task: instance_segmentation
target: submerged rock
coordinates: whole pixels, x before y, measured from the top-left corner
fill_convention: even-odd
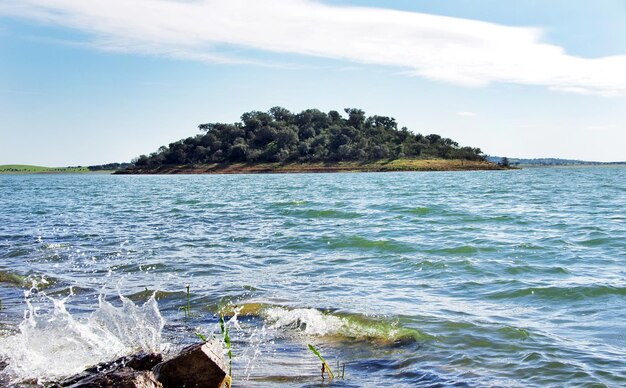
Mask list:
[[[182,350],[176,357],[156,365],[153,370],[157,380],[162,384],[164,388],[188,388],[192,387],[205,388],[217,388],[221,387],[227,375],[227,368],[223,357],[221,343],[214,341],[192,345]]]

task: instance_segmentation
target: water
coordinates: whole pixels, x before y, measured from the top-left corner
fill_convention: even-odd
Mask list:
[[[195,332],[219,336],[219,310],[227,314],[232,339],[234,383],[239,386],[322,386],[318,360],[306,346],[313,343],[337,372],[337,363],[345,365],[345,379],[332,381],[337,386],[561,386],[565,385],[626,386],[626,168],[565,168],[478,172],[167,176],[51,175],[0,175],[0,296],[4,309],[0,311],[0,354],[6,367],[0,381],[49,380],[92,363],[140,348],[161,348],[170,352],[197,340]],[[186,285],[190,286],[191,318],[185,319]],[[76,341],[80,352],[68,351]]]

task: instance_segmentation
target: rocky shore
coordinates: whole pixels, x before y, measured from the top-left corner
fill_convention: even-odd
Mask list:
[[[194,164],[150,166],[132,167],[117,171],[113,174],[242,174],[265,173],[321,173],[344,172],[382,172],[405,171],[454,171],[477,170],[501,170],[506,169],[494,163],[483,161],[474,161],[451,159],[398,159],[367,162],[310,163],[262,163]]]

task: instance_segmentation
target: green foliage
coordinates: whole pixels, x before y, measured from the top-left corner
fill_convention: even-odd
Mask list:
[[[231,380],[232,378],[232,356],[231,341],[229,335],[228,328],[225,323],[223,315],[220,315],[220,327],[224,342],[226,346],[228,352],[227,352],[229,359],[229,374]],[[230,379],[229,382],[231,381]],[[230,387],[230,382],[229,385]]]
[[[89,171],[107,171],[118,170],[126,168],[130,166],[130,163],[120,163],[114,162],[116,163],[111,163],[99,165],[95,165],[89,166],[87,167]]]
[[[280,107],[274,107],[267,112],[253,111],[242,114],[240,122],[230,124],[222,123],[210,123],[198,125],[202,134],[172,143],[149,155],[142,155],[132,161],[137,166],[154,166],[184,164],[230,163],[242,162],[253,163],[297,162],[302,163],[363,161],[385,159],[432,157],[448,159],[485,160],[479,148],[461,147],[453,140],[434,134],[425,136],[411,132],[405,127],[399,130],[394,118],[376,115],[367,117],[364,111],[354,108],[345,108],[346,119],[336,111],[325,113],[315,109],[308,109],[296,114]]]
[[[185,306],[182,306],[178,308],[183,311],[185,316],[185,320],[191,318],[191,313],[190,294],[190,285],[186,285],[186,296],[187,302]]]
[[[311,344],[308,344],[308,348],[321,360],[322,364],[322,378],[324,378],[324,372],[326,372],[328,376],[331,380],[335,377],[334,374],[328,364],[322,356],[320,352]]]

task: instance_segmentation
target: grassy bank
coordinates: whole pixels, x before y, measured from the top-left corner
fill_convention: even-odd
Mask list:
[[[0,174],[6,174],[17,173],[21,174],[26,173],[82,173],[89,172],[89,169],[86,167],[48,167],[28,165],[0,165]]]
[[[435,159],[396,159],[394,160],[382,160],[366,162],[311,163],[304,164],[300,163],[254,163],[210,164],[178,165],[167,165],[156,167],[134,167],[114,172],[118,174],[230,174],[253,173],[314,173],[337,172],[378,172],[401,171],[451,171],[474,170],[499,170],[504,169],[493,163],[478,161]]]

